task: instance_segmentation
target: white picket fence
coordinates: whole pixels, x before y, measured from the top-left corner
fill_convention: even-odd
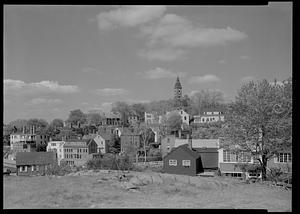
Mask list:
[[[163,166],[163,161],[152,161],[148,162],[142,162],[134,163],[134,165],[139,166],[146,167],[144,166],[159,168]]]

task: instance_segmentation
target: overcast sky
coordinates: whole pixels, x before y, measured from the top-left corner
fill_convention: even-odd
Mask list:
[[[70,111],[78,108],[85,112],[91,109],[102,109],[109,112],[111,103],[116,101],[143,102],[172,98],[176,76],[179,75],[183,88],[183,94],[191,95],[195,91],[203,89],[212,89],[221,90],[225,95],[226,100],[233,100],[242,83],[253,79],[258,80],[265,78],[270,81],[283,80],[291,76],[292,26],[292,3],[272,3],[268,6],[145,6],[139,7],[97,6],[4,6],[4,123],[17,119],[43,118],[49,121],[55,118],[66,119]]]

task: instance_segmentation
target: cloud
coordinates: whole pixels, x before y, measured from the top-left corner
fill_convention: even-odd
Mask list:
[[[195,76],[190,78],[189,81],[190,84],[197,83],[204,83],[219,82],[221,81],[220,78],[219,78],[215,75],[207,74],[209,75],[199,76]]]
[[[240,55],[240,59],[245,60],[250,60],[251,58],[251,57],[246,55],[242,55],[241,57]]]
[[[96,89],[95,93],[99,95],[108,96],[126,95],[130,92],[129,91],[124,89],[118,88],[106,88],[102,89]]]
[[[164,6],[120,6],[122,7],[105,12],[99,13],[97,16],[98,26],[100,30],[107,30],[122,26],[123,27],[132,27],[147,23],[162,16],[166,9],[166,7]]]
[[[61,103],[63,101],[60,99],[53,99],[39,98],[36,98],[32,99],[24,104],[29,105],[40,105],[44,104],[48,105],[52,105]]]
[[[41,93],[59,93],[66,94],[79,92],[79,90],[78,86],[72,85],[59,85],[59,83],[55,81],[48,81],[48,80],[35,83],[25,83],[24,81],[18,80],[5,79],[4,82],[4,89],[5,93],[17,93],[15,94],[22,93],[28,93],[32,94]]]
[[[155,67],[157,68],[148,71],[136,73],[139,75],[143,77],[144,78],[149,79],[153,79],[170,78],[174,78],[178,76],[176,75],[183,77],[187,74],[182,72],[176,73],[172,72],[169,70],[158,67]]]
[[[166,45],[172,47],[183,47],[187,48],[212,46],[225,44],[229,42],[238,41],[246,38],[248,36],[246,34],[240,31],[234,29],[230,27],[222,28],[212,28],[206,27],[194,26],[192,22],[185,18],[174,14],[167,14],[162,17],[158,23],[150,26],[146,26],[141,29],[142,34],[148,36],[150,40],[149,45],[160,44]]]
[[[156,60],[167,61],[171,61],[184,58],[186,51],[179,49],[163,48],[165,49],[155,49],[145,50],[141,50],[138,54],[140,57],[145,58],[149,60]]]
[[[86,67],[82,69],[82,72],[87,73],[102,73],[102,72],[94,68],[90,67]]]
[[[256,80],[255,79],[254,77],[250,76],[246,76],[244,77],[239,81],[244,84],[245,83],[252,81]]]
[[[217,62],[220,64],[226,64],[226,60],[222,60],[224,59],[220,60]]]

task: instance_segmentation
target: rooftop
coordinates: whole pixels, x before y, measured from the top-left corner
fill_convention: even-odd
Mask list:
[[[53,152],[18,152],[16,155],[16,165],[35,165],[50,164],[55,162],[55,153]]]

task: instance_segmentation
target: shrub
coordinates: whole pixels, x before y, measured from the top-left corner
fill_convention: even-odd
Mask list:
[[[59,165],[54,165],[48,168],[47,169],[45,173],[48,175],[54,175],[63,176],[67,174],[72,172],[71,167],[65,162],[61,162],[61,163],[60,167]]]
[[[90,169],[100,169],[123,170],[129,170],[133,169],[133,163],[129,156],[128,155],[120,156],[116,156],[113,154],[106,154],[101,158],[92,159],[87,162],[87,168]]]
[[[283,174],[284,174],[281,168],[279,167],[273,167],[275,168],[270,168],[270,171],[267,172],[267,178],[268,180],[276,182],[276,183],[281,180]]]

